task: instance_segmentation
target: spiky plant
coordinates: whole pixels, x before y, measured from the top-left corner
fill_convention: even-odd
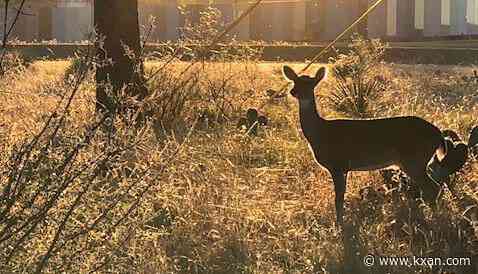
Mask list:
[[[355,35],[349,47],[349,52],[345,54],[341,54],[331,60],[334,64],[332,70],[335,77],[334,89],[329,98],[334,110],[349,116],[363,118],[374,116],[375,109],[375,102],[379,94],[386,89],[387,81],[382,77],[373,75],[373,69],[382,63],[385,51],[385,45],[378,40],[367,40]]]

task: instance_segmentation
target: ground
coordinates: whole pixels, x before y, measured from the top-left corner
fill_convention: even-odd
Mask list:
[[[236,62],[198,64],[191,71],[197,81],[183,107],[168,125],[153,124],[154,133],[129,161],[149,158],[148,162],[164,160],[164,143],[182,144],[173,159],[144,196],[141,204],[132,216],[114,232],[105,244],[93,252],[80,255],[78,244],[58,250],[58,257],[51,260],[52,267],[69,261],[71,271],[85,272],[95,267],[95,263],[107,257],[107,269],[114,272],[177,273],[340,273],[371,273],[362,262],[364,255],[466,257],[474,261],[471,267],[409,267],[371,268],[377,273],[436,273],[442,269],[455,273],[471,273],[477,269],[478,231],[474,231],[465,211],[478,203],[478,162],[472,158],[461,172],[452,178],[459,190],[460,197],[453,198],[447,189],[436,211],[426,206],[414,207],[403,190],[383,189],[384,179],[380,172],[355,172],[350,175],[346,198],[345,246],[334,222],[335,218],[333,185],[329,174],[316,164],[299,129],[297,102],[290,96],[274,99],[274,91],[267,93],[267,89],[278,90],[286,84],[281,74],[281,63]],[[389,82],[389,88],[372,102],[373,116],[417,115],[444,129],[453,129],[466,141],[473,126],[478,125],[478,85],[471,79],[474,67],[383,64],[375,72]],[[40,131],[49,114],[71,86],[71,81],[63,76],[70,61],[36,61],[23,71],[0,80],[0,163],[6,166],[13,148]],[[83,84],[73,102],[68,123],[68,131],[79,132],[94,119],[94,86],[91,79]],[[53,221],[39,232],[7,269],[21,269],[22,258],[37,258],[43,253],[55,227]],[[320,114],[329,119],[347,116],[334,110],[328,99],[334,84],[333,75],[329,76],[316,92]],[[256,108],[269,119],[268,125],[259,128],[257,137],[236,126],[248,108]],[[86,246],[102,235],[102,231],[94,231],[78,241]],[[173,77],[188,63],[175,63],[168,72]],[[162,64],[148,62],[146,68],[148,73]],[[152,90],[164,88],[164,82],[152,83]],[[87,222],[78,217],[72,229]],[[293,67],[299,69],[305,64],[295,63]],[[320,64],[307,71],[312,74]],[[91,210],[86,202],[82,210]]]

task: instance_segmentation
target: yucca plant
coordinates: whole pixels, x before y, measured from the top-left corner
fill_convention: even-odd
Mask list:
[[[349,48],[349,52],[345,54],[341,54],[331,60],[334,64],[332,69],[335,79],[334,90],[330,96],[329,100],[336,111],[353,117],[364,118],[374,116],[376,99],[381,92],[385,90],[387,86],[387,82],[383,77],[373,75],[373,69],[382,64],[385,51],[385,45],[378,40],[366,40],[358,36],[354,36]]]
[[[334,69],[333,71],[337,79],[334,91],[330,96],[329,99],[332,103],[336,111],[347,114],[353,117],[365,118],[374,116],[374,104],[380,92],[384,90],[385,86],[384,82],[379,76],[372,79],[351,78],[347,78],[342,74],[338,73],[338,71]]]

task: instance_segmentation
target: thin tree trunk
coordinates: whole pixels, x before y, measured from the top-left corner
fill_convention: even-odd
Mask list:
[[[114,98],[124,88],[128,96],[135,96],[139,100],[144,99],[147,93],[144,82],[144,74],[142,61],[139,57],[141,54],[141,47],[138,17],[138,0],[95,0],[94,9],[94,18],[95,26],[102,42],[97,44],[97,57],[101,60],[111,60],[111,63],[104,64],[97,67],[96,74],[96,88],[97,111],[114,114],[118,111],[122,111],[121,106],[121,102],[115,102]],[[106,84],[111,84],[111,94],[109,91]]]

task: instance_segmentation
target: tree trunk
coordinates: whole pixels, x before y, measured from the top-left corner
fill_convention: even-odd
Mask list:
[[[110,60],[112,62],[107,62],[97,67],[96,74],[96,94],[97,112],[106,112],[114,115],[117,111],[122,111],[121,102],[116,102],[115,98],[124,87],[127,96],[135,96],[139,100],[144,99],[147,92],[144,81],[144,73],[142,59],[140,58],[141,52],[141,46],[138,16],[138,0],[95,0],[94,7],[94,20],[100,42],[97,45],[97,56],[100,61]]]

